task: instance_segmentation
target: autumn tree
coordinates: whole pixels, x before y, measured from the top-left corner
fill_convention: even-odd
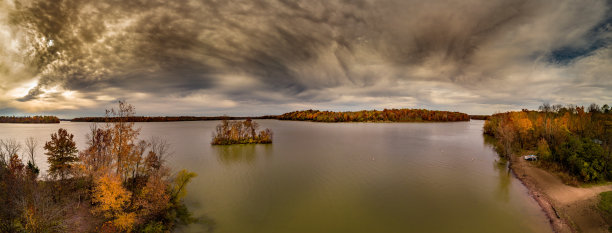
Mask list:
[[[19,155],[15,154],[10,157],[10,163],[9,161],[8,167],[9,175],[14,179],[18,180],[23,178],[25,174],[25,167],[22,161],[18,156]]]
[[[136,199],[135,204],[139,210],[138,213],[139,218],[145,221],[150,221],[154,222],[163,219],[167,209],[170,207],[170,193],[167,191],[170,184],[167,180],[167,170],[162,170],[151,168],[145,185],[138,193]]]
[[[79,153],[79,157],[85,168],[88,174],[93,175],[104,173],[108,173],[112,168],[116,157],[112,154],[112,136],[110,130],[100,128],[95,124],[90,125],[90,132],[87,136],[88,140],[87,143],[88,147]]]
[[[544,138],[541,138],[537,145],[537,154],[541,160],[548,161],[550,161],[552,155],[549,146],[547,142]]]
[[[126,211],[130,204],[132,193],[124,188],[120,179],[117,175],[105,174],[96,178],[92,194],[92,201],[95,205],[92,210],[93,213],[105,218],[107,224],[109,224],[121,231],[127,232],[131,231],[136,219],[134,213]]]
[[[78,157],[75,155],[78,151],[75,143],[73,139],[74,135],[70,134],[64,129],[60,128],[57,133],[53,133],[51,136],[51,141],[46,142],[44,149],[48,152],[44,153],[48,156],[47,160],[49,164],[49,174],[55,178],[60,177],[63,181],[71,171],[74,162],[78,161]]]
[[[9,156],[7,163],[0,165],[0,202],[0,231],[5,232],[10,232],[19,230],[19,226],[14,221],[18,221],[22,210],[20,207],[21,198],[24,194],[24,166],[17,154]]]
[[[229,121],[224,119],[218,126],[217,124],[216,130],[213,134],[213,139],[211,144],[216,145],[242,144],[261,143],[272,143],[272,132],[268,129],[257,132],[259,124],[255,122],[250,119],[246,119],[245,121]]]
[[[35,140],[26,140],[26,145],[21,156],[17,153],[21,150],[22,145],[13,139],[0,140],[0,153],[4,154],[11,153],[5,163],[0,163],[0,232],[61,232],[64,230],[63,217],[59,212],[62,207],[53,201],[50,194],[51,193],[47,186],[38,182],[32,174],[29,167],[25,166],[21,158],[31,157],[32,147],[35,143],[30,143]]]
[[[527,141],[532,141],[531,137],[531,133],[533,129],[532,123],[530,119],[528,117],[526,112],[524,111],[520,111],[522,112],[512,112],[510,116],[514,126],[515,126],[517,136],[522,147]]]
[[[520,151],[537,151],[540,161],[539,165],[556,169],[561,169],[576,178],[585,182],[608,180],[612,180],[612,121],[612,114],[596,104],[591,104],[586,111],[584,106],[566,105],[568,106],[543,104],[538,111],[525,110],[518,112],[511,112],[494,114],[485,122],[484,133],[494,136],[500,143],[504,149],[503,154],[509,154],[511,148]]]
[[[122,180],[126,180],[128,177],[129,169],[132,165],[133,162],[129,158],[135,147],[135,143],[140,132],[140,129],[134,127],[134,122],[130,122],[129,118],[135,115],[135,107],[124,101],[119,101],[118,109],[114,109],[107,110],[106,115],[114,117],[116,120],[113,122],[112,127],[109,127],[112,140],[112,152],[116,159],[116,172]]]
[[[512,144],[513,144],[515,140],[516,132],[515,132],[511,122],[509,119],[507,119],[502,121],[500,126],[497,131],[497,134],[501,141],[504,149],[505,156],[509,157],[511,155],[512,151]]]

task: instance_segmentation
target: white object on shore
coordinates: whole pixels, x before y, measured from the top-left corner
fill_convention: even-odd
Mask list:
[[[529,161],[533,161],[537,160],[537,156],[535,155],[528,155],[524,156],[524,159]]]

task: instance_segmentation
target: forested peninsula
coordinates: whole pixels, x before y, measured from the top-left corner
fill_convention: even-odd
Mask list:
[[[24,116],[20,117],[14,116],[0,116],[0,123],[60,123],[60,119],[58,117],[54,116]]]
[[[49,166],[46,175],[41,174],[34,156],[41,143],[30,137],[22,144],[13,139],[0,139],[0,232],[171,232],[179,225],[199,222],[192,216],[183,202],[187,185],[196,174],[185,169],[174,173],[166,163],[166,157],[170,155],[170,145],[161,138],[139,139],[140,129],[124,119],[134,114],[134,107],[120,100],[118,109],[113,109],[106,113],[123,120],[104,125],[92,124],[87,137],[87,148],[79,152],[73,134],[62,128],[50,135],[50,140],[42,144]]]
[[[469,115],[465,113],[457,112],[441,111],[421,109],[385,109],[383,110],[369,110],[355,111],[339,112],[312,110],[300,111],[296,111],[283,114],[277,118],[281,120],[314,121],[317,122],[441,122],[464,121],[469,121],[470,119]]]
[[[513,173],[529,190],[530,195],[535,199],[547,216],[555,232],[581,232],[589,228],[586,232],[599,232],[612,231],[612,197],[612,157],[611,153],[612,137],[612,111],[608,105],[600,106],[593,104],[586,108],[582,106],[568,105],[566,106],[545,104],[540,106],[538,111],[526,110],[494,114],[484,123],[485,142],[493,144],[503,161],[508,161]],[[536,154],[536,161],[526,161],[523,155]],[[542,172],[543,168],[549,172]]]
[[[600,107],[594,103],[587,108],[580,106],[573,106],[551,105],[545,104],[540,107],[538,111],[526,110],[494,114],[485,122],[484,133],[492,136],[497,139],[499,151],[502,155],[521,154],[525,152],[534,152],[538,157],[540,166],[559,173],[568,183],[585,182],[599,182],[612,180],[612,157],[611,153],[612,137],[612,111],[608,105]]]

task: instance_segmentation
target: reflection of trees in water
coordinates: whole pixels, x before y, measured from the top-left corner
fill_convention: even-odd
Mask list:
[[[497,198],[505,202],[508,202],[510,197],[509,191],[512,178],[510,173],[510,169],[508,167],[508,161],[505,159],[500,159],[495,161],[494,162],[494,169],[499,172],[498,173],[499,180],[498,184],[498,188],[496,194]]]
[[[489,135],[483,134],[483,141],[484,145],[489,147],[493,148],[500,157],[503,157],[503,149],[500,144],[498,140],[493,137]]]
[[[511,172],[508,166],[508,161],[505,156],[499,156],[503,154],[503,149],[500,145],[498,140],[493,137],[489,135],[483,134],[483,142],[485,146],[488,146],[495,150],[499,157],[499,159],[494,162],[493,166],[496,171],[498,171],[499,182],[498,183],[498,189],[496,189],[496,197],[500,200],[505,201],[503,202],[508,202],[510,197],[509,191],[511,182],[512,181]]]
[[[267,157],[271,156],[272,145],[268,144],[264,145],[244,144],[239,145],[232,145],[214,146],[213,148],[217,155],[218,160],[222,163],[228,165],[238,163],[243,163],[252,164],[257,158],[257,154],[261,154],[261,151],[256,149],[258,148],[263,149],[263,153]]]
[[[206,215],[202,215],[197,218],[198,219],[197,224],[201,226],[200,230],[204,230],[204,232],[206,232],[211,233],[215,231],[217,224],[215,220]]]

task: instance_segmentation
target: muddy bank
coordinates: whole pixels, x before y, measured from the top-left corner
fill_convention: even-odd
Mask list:
[[[510,166],[512,171],[516,176],[528,189],[530,194],[538,203],[549,219],[553,229],[556,233],[579,232],[608,233],[608,226],[596,208],[599,193],[612,190],[612,185],[598,186],[587,188],[579,188],[566,185],[556,176],[546,171],[541,169],[517,156],[512,156]]]

